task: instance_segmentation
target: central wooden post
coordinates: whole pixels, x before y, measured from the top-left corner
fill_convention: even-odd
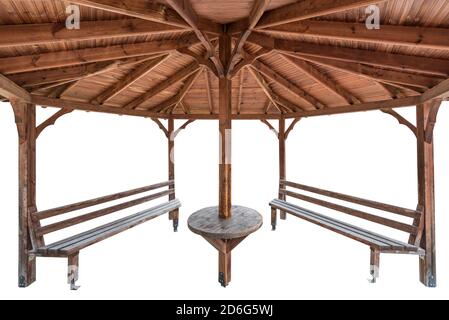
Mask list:
[[[436,263],[435,240],[435,204],[434,181],[434,158],[433,129],[436,121],[436,117],[441,101],[430,101],[417,106],[417,153],[418,157],[417,161],[418,165],[418,204],[423,209],[424,219],[422,217],[418,227],[421,231],[422,237],[415,240],[416,244],[425,249],[425,255],[420,258],[420,281],[425,285],[429,287],[436,287]]]
[[[232,111],[232,104],[231,100],[232,94],[232,81],[225,76],[219,78],[219,123],[220,145],[219,183],[219,208],[218,212],[220,218],[226,219],[230,218],[232,214],[231,187],[231,135],[232,123],[231,119]],[[219,251],[219,281],[222,286],[226,287],[231,280],[231,250]],[[222,65],[227,66],[232,53],[231,43],[232,39],[230,35],[225,33],[219,37],[219,54]]]
[[[33,248],[29,225],[31,221],[31,212],[36,209],[36,134],[36,122],[35,105],[29,104],[19,101],[11,101],[15,116],[15,120],[17,125],[19,140],[19,254],[18,277],[18,283],[19,287],[26,287],[33,283],[36,279],[36,261],[35,257],[30,255],[30,252]]]
[[[282,118],[279,121],[279,131],[278,135],[279,145],[279,179],[280,181],[286,179],[286,161],[285,140],[286,142],[285,133],[285,120],[286,119]],[[283,210],[280,213],[280,219],[285,220],[286,220],[286,214]],[[285,194],[281,193],[279,193],[279,199],[281,200],[285,200],[286,198]],[[279,185],[280,189],[284,189],[286,187],[285,186],[281,181]]]
[[[221,218],[229,218],[231,215],[231,210],[232,206],[231,201],[231,130],[232,126],[231,122],[232,106],[231,100],[232,92],[232,81],[224,76],[219,79],[219,122],[220,144],[219,184],[219,214]],[[228,63],[232,52],[231,43],[231,35],[224,34],[219,37],[219,50],[221,62],[225,67]]]

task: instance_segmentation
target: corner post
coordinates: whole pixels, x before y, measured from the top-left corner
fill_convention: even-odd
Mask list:
[[[280,189],[285,187],[283,183],[280,181],[286,179],[286,157],[285,144],[286,140],[285,133],[285,120],[286,119],[282,118],[280,119],[279,120],[279,132],[278,136],[279,144],[279,187]],[[280,211],[280,219],[282,220],[286,220],[286,214],[284,211]],[[285,194],[283,194],[279,193],[279,199],[281,200],[285,200],[286,198]]]
[[[434,182],[434,156],[433,129],[435,124],[437,111],[440,105],[441,101],[437,100],[433,100],[417,106],[416,108],[417,128],[417,153],[418,175],[418,205],[423,208],[423,216],[418,226],[422,231],[422,238],[416,240],[420,242],[421,247],[425,249],[425,255],[420,257],[420,280],[425,286],[432,287],[436,287],[436,263],[435,240],[435,205]]]
[[[174,151],[175,146],[174,123],[174,119],[170,117],[168,120],[168,160],[168,180],[175,180],[175,149]],[[175,209],[169,213],[169,219],[173,221],[173,227],[175,232],[177,232],[178,227],[179,213],[179,209]],[[176,197],[175,193],[169,195],[169,200],[174,200]],[[171,190],[175,190],[175,185],[170,185],[169,188]]]
[[[33,249],[30,231],[31,212],[36,208],[36,110],[36,106],[19,100],[11,100],[11,104],[15,115],[15,119],[18,131],[19,141],[19,152],[18,159],[19,177],[18,181],[19,189],[19,251],[18,274],[18,283],[19,287],[26,287],[33,283],[36,279],[36,258],[30,253]]]

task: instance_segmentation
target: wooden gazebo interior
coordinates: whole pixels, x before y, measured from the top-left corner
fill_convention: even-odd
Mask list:
[[[0,99],[12,103],[20,139],[19,158],[20,167],[19,178],[20,198],[19,285],[25,287],[35,281],[35,256],[60,256],[69,258],[69,267],[78,266],[78,246],[68,250],[44,245],[44,234],[108,213],[95,213],[83,220],[41,227],[40,220],[67,212],[161,187],[169,187],[155,196],[169,196],[168,206],[159,208],[156,215],[168,212],[177,229],[179,204],[174,195],[174,163],[170,161],[168,182],[72,206],[39,212],[36,207],[35,190],[35,143],[40,133],[59,118],[77,110],[152,118],[167,135],[170,154],[177,133],[195,120],[218,120],[221,140],[220,199],[216,212],[221,220],[232,219],[230,147],[232,120],[259,120],[277,132],[279,140],[280,202],[288,196],[310,201],[287,190],[287,186],[309,191],[308,187],[287,181],[285,163],[285,140],[301,118],[364,111],[378,111],[394,117],[416,135],[418,148],[418,207],[412,210],[378,205],[387,211],[413,218],[412,226],[390,225],[410,234],[409,247],[387,242],[389,249],[356,238],[372,248],[371,272],[377,278],[379,252],[412,253],[420,255],[420,280],[427,286],[436,286],[433,169],[433,131],[439,106],[449,97],[449,1],[445,0],[200,0],[120,0],[1,0],[0,5]],[[192,230],[206,238],[219,252],[220,283],[225,286],[230,282],[230,253],[249,233],[241,233],[235,238],[218,237]],[[35,123],[36,106],[57,108],[54,115],[39,125]],[[298,216],[297,208],[283,203],[272,203],[274,229],[276,210],[281,210],[281,219],[288,213]],[[405,119],[397,108],[416,106],[417,119],[415,124]],[[342,227],[326,220],[327,228],[340,233]],[[320,195],[341,197],[343,195],[316,189]],[[74,289],[78,271],[71,270],[71,284]],[[139,224],[153,217],[146,215],[139,218]],[[175,120],[184,120],[179,129],[175,128]],[[160,119],[168,119],[168,128],[164,127]],[[372,201],[363,204],[376,208]],[[116,231],[121,232],[126,228],[120,225]],[[277,130],[270,119],[279,123]],[[378,12],[380,25],[375,25]]]

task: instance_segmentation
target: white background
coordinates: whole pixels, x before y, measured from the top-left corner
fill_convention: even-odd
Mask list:
[[[180,231],[174,234],[166,215],[81,251],[80,260],[80,290],[72,293],[66,283],[66,259],[38,258],[37,281],[25,290],[17,288],[17,137],[12,111],[8,104],[0,102],[0,211],[1,215],[0,240],[2,251],[0,267],[0,298],[50,298],[73,299],[101,298],[174,299],[223,299],[402,298],[449,298],[449,198],[447,194],[449,187],[449,102],[440,111],[435,133],[435,148],[438,289],[427,289],[418,280],[418,257],[406,255],[381,255],[380,279],[377,284],[369,284],[369,247],[291,216],[280,222],[276,232],[271,232],[269,202],[276,196],[278,176],[278,145],[274,134],[260,121],[235,121],[233,125],[233,203],[255,208],[264,216],[264,227],[249,237],[233,251],[233,272],[231,285],[224,290],[217,282],[217,253],[207,242],[187,229],[186,222],[188,215],[203,207],[218,204],[218,126],[216,121],[196,121],[176,138],[176,196],[182,201]],[[149,119],[80,112],[75,112],[62,118],[39,137],[37,148],[37,198],[40,210],[167,180],[166,139],[154,123]],[[302,119],[287,141],[287,175],[290,180],[411,208],[416,207],[416,143],[413,134],[393,118],[379,112]],[[405,240],[407,235],[337,214],[338,218]],[[56,109],[39,109],[38,118],[41,122]],[[408,108],[399,111],[414,122],[414,109]],[[82,227],[87,228],[114,218],[113,215]],[[335,214],[326,210],[320,210],[326,214]],[[134,214],[135,208],[125,212]]]

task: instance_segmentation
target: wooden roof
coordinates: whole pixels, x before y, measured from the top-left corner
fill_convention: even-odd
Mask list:
[[[446,91],[449,74],[449,0],[304,0],[300,1],[284,0],[176,0],[154,1],[121,0],[73,1],[49,0],[1,0],[0,5],[0,74],[32,94],[33,102],[41,105],[164,118],[171,116],[179,118],[216,118],[218,113],[218,77],[224,74],[232,78],[233,117],[249,119],[307,116],[406,106],[422,101],[423,94],[434,97]],[[232,65],[222,67],[216,59],[219,33],[225,30],[233,35],[234,56]],[[78,31],[65,29],[66,6],[77,3],[81,10],[81,27]],[[381,30],[368,30],[365,25],[367,6],[373,4],[379,6],[381,17]]]

